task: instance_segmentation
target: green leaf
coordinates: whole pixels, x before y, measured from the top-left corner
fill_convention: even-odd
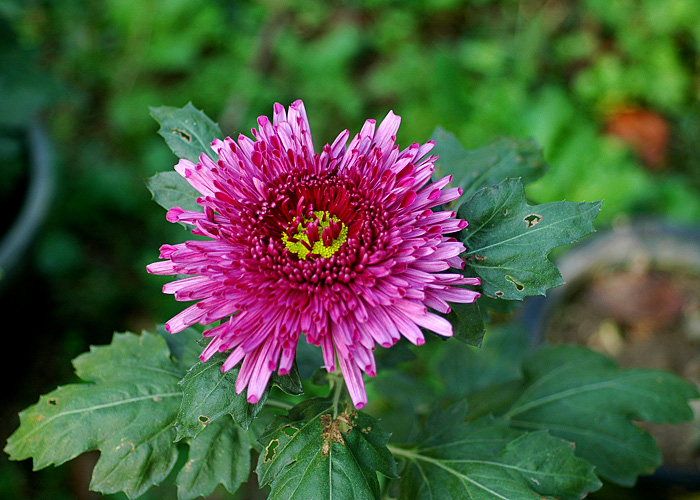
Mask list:
[[[246,429],[264,406],[269,396],[270,386],[265,391],[258,402],[254,404],[248,403],[245,393],[235,394],[235,382],[240,370],[240,365],[225,372],[220,371],[228,353],[218,353],[205,363],[197,361],[188,371],[180,383],[183,391],[182,405],[178,414],[176,426],[178,440],[187,437],[195,437],[208,425],[228,413],[237,424]],[[288,394],[298,395],[303,393],[298,371],[295,364],[289,375],[280,376],[275,373],[271,378],[271,384],[276,386]]]
[[[131,497],[137,497],[152,485],[161,482],[174,466],[177,456],[177,448],[173,443],[175,436],[174,422],[182,395],[177,383],[182,374],[170,356],[167,345],[161,337],[145,332],[141,336],[128,333],[115,335],[111,346],[95,348],[75,360],[76,371],[89,383],[63,386],[40,398],[39,402],[20,413],[20,426],[9,439],[5,450],[14,461],[33,457],[35,470],[63,463],[86,451],[99,449],[100,457],[93,472],[91,489],[107,493],[123,491]]]
[[[463,195],[450,205],[457,207],[467,200],[478,190],[484,187],[490,187],[506,178],[522,178],[523,183],[534,181],[546,171],[547,166],[543,158],[541,150],[533,140],[518,140],[510,138],[502,138],[486,146],[470,151],[464,149],[455,136],[439,127],[433,133],[431,139],[437,143],[432,153],[439,155],[436,165],[436,177],[442,177],[449,174],[453,176],[452,186],[463,188]]]
[[[437,363],[437,370],[445,384],[445,393],[450,399],[456,400],[467,397],[470,408],[472,404],[471,398],[467,395],[496,383],[504,383],[521,377],[521,364],[530,347],[530,339],[527,331],[518,323],[507,323],[499,325],[490,326],[483,346],[479,349],[472,346],[457,344],[453,345],[443,351]]]
[[[151,114],[161,126],[158,132],[165,140],[167,144],[176,156],[197,163],[201,154],[205,153],[213,159],[218,159],[211,148],[211,142],[217,138],[222,138],[222,133],[218,125],[214,122],[201,111],[195,108],[191,102],[182,108],[168,107],[150,107]]]
[[[597,474],[611,481],[626,486],[633,485],[638,475],[652,473],[661,463],[661,457],[653,438],[637,426],[633,421],[649,421],[659,423],[676,423],[691,419],[693,414],[687,400],[700,397],[693,385],[669,373],[649,369],[619,370],[615,362],[602,355],[578,346],[563,345],[542,348],[528,357],[524,364],[525,388],[504,413],[513,426],[525,429],[546,429],[554,435],[576,443],[576,453],[596,466]]]
[[[248,433],[235,424],[230,418],[221,418],[211,424],[195,438],[191,440],[188,459],[177,476],[178,496],[179,500],[189,500],[197,497],[210,495],[220,483],[230,492],[234,493],[249,476],[250,468],[250,452],[253,444]]]
[[[351,500],[378,499],[380,494],[377,471],[388,477],[398,477],[395,461],[386,446],[389,435],[378,428],[376,420],[359,411],[344,412],[333,419],[333,403],[326,399],[310,399],[291,409],[288,415],[276,417],[258,441],[263,447],[256,471],[261,486],[271,485],[270,500],[317,499]]]
[[[468,250],[465,255],[467,264],[481,279],[482,292],[491,297],[520,300],[527,296],[543,294],[549,289],[564,283],[556,266],[546,258],[548,254],[555,247],[573,242],[594,230],[592,222],[599,212],[602,202],[588,203],[578,203],[562,201],[533,206],[527,204],[522,183],[516,179],[507,179],[493,188],[485,188],[479,191],[459,209],[458,216],[469,222],[464,242]]]
[[[466,344],[478,347],[481,345],[485,332],[485,327],[482,313],[477,302],[467,304],[459,303],[450,303],[451,311],[444,316],[449,320],[453,327],[453,337],[458,340]]]
[[[183,393],[182,403],[177,418],[176,427],[178,440],[188,437],[195,437],[209,425],[225,414],[229,414],[237,424],[246,429],[265,404],[269,393],[269,389],[265,391],[258,402],[254,404],[248,404],[245,393],[235,394],[235,382],[240,369],[239,365],[226,372],[222,372],[221,368],[227,356],[223,353],[218,353],[205,363],[199,362],[191,367],[180,383]]]
[[[202,195],[195,189],[176,171],[168,171],[159,173],[147,179],[146,184],[153,197],[154,201],[167,210],[176,206],[186,210],[197,211],[202,212],[202,207],[196,203],[196,198]]]
[[[203,338],[201,333],[194,328],[190,327],[176,334],[171,334],[166,331],[163,323],[156,326],[156,332],[165,340],[172,355],[175,359],[183,374],[196,363],[200,362],[199,357],[203,348],[198,343]]]
[[[460,419],[453,420],[451,425],[445,425],[444,418],[436,418],[441,426],[433,425],[429,435],[414,447],[409,449],[392,447],[392,453],[406,461],[407,465],[400,484],[400,498],[407,500],[430,500],[448,498],[471,500],[542,500],[543,496],[571,499],[581,498],[601,485],[590,464],[574,455],[573,446],[544,432],[525,433],[509,428],[507,422],[500,419],[485,418],[474,422],[460,423]],[[458,417],[462,414],[458,411],[452,414]]]

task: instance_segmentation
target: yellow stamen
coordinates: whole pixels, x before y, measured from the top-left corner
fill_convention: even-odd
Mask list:
[[[282,234],[282,240],[288,250],[296,255],[303,260],[307,259],[310,255],[328,258],[339,250],[342,245],[347,240],[348,228],[338,217],[332,215],[326,211],[314,211],[313,217],[308,219],[299,217],[295,218],[288,226],[287,231],[296,231],[291,234],[286,232]],[[331,241],[329,246],[325,246],[322,236],[323,230],[331,226],[332,222],[341,224],[341,229],[337,237]],[[318,219],[318,239],[311,245],[309,237],[307,233],[308,225]]]

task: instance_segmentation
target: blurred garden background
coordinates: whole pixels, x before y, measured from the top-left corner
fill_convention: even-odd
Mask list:
[[[680,226],[697,227],[700,222],[700,5],[697,0],[408,0],[307,1],[143,0],[0,0],[0,240],[16,220],[31,182],[25,130],[38,123],[45,127],[51,149],[53,194],[41,229],[11,269],[2,269],[0,296],[4,350],[0,437],[3,443],[18,424],[16,413],[59,384],[74,381],[69,361],[91,345],[108,343],[114,331],[150,329],[174,315],[181,307],[159,290],[166,279],[145,274],[145,266],[157,259],[159,245],[186,239],[180,226],[166,223],[164,211],[152,201],[143,179],[173,167],[176,160],[159,135],[148,106],[183,106],[190,101],[218,122],[225,134],[249,133],[258,115],[271,113],[273,103],[304,99],[317,148],[344,129],[357,132],[366,118],[381,119],[391,108],[403,118],[398,140],[401,145],[426,141],[437,125],[455,134],[467,148],[476,148],[504,135],[536,138],[550,166],[549,174],[527,188],[532,202],[605,200],[597,225],[604,228],[642,217],[662,217]],[[0,498],[63,499],[100,498],[85,491],[80,466],[68,465],[32,474],[30,462],[12,463],[0,456]],[[146,498],[165,498],[162,491]]]

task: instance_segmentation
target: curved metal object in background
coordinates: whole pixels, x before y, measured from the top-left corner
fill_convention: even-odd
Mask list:
[[[10,276],[22,260],[44,221],[50,208],[55,188],[55,175],[53,165],[53,151],[49,136],[43,123],[38,120],[23,133],[23,140],[29,163],[29,182],[26,194],[20,212],[0,242],[0,288],[4,287]]]

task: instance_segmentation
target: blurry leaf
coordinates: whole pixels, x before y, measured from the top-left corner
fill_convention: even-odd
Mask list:
[[[631,486],[639,475],[653,472],[661,463],[661,456],[652,437],[635,425],[634,421],[649,421],[659,423],[676,423],[691,419],[693,414],[687,400],[700,397],[693,385],[671,374],[654,370],[638,369],[621,371],[611,359],[582,347],[562,345],[542,348],[530,355],[524,363],[525,384],[521,393],[504,414],[513,426],[525,429],[547,429],[554,435],[576,443],[576,453],[596,466],[596,471],[600,476],[618,484]]]
[[[524,187],[518,179],[507,179],[494,187],[482,189],[458,209],[458,217],[470,221],[464,242],[467,249],[466,258],[467,264],[481,279],[482,293],[492,297],[521,300],[526,296],[543,294],[549,289],[564,283],[556,266],[546,258],[548,254],[555,247],[573,242],[594,230],[592,222],[598,214],[602,202],[588,203],[576,203],[563,201],[531,206],[526,203]]]
[[[300,335],[297,346],[295,361],[298,366],[299,374],[302,379],[310,379],[318,369],[324,366],[324,363],[321,348],[308,343],[304,335]]]
[[[147,187],[152,194],[154,201],[167,210],[176,206],[186,210],[197,211],[201,212],[202,208],[195,200],[201,195],[197,190],[192,187],[180,174],[175,171],[160,172],[146,180]]]
[[[396,368],[398,364],[416,359],[416,356],[409,346],[407,341],[402,338],[395,344],[389,348],[384,348],[376,350],[374,354],[376,360],[378,371],[383,371],[389,369]]]
[[[468,304],[458,303],[450,303],[451,311],[445,317],[449,320],[453,327],[453,337],[466,344],[480,347],[485,331],[484,321],[482,313],[477,302]]]
[[[392,448],[393,454],[407,461],[407,467],[400,483],[401,500],[427,500],[449,498],[472,500],[540,500],[545,496],[571,500],[581,498],[601,485],[590,464],[574,456],[573,446],[544,432],[524,433],[511,429],[504,420],[487,418],[463,424],[458,417],[450,423],[438,418],[440,425],[433,425],[424,439],[412,448]]]
[[[179,500],[189,500],[197,497],[210,495],[219,484],[223,484],[229,492],[234,493],[248,478],[250,471],[250,454],[252,443],[249,434],[238,426],[229,418],[221,418],[211,424],[195,438],[191,440],[188,459],[177,476],[178,496]]]
[[[519,378],[521,373],[520,367],[522,361],[530,347],[530,339],[526,330],[518,323],[513,322],[502,325],[490,326],[483,345],[480,349],[464,345],[452,345],[450,349],[445,349],[437,365],[437,371],[441,375],[446,387],[446,392],[451,399],[460,399],[478,390],[496,383],[506,382]],[[471,407],[471,398],[467,397]]]
[[[158,132],[165,140],[169,147],[177,157],[186,159],[194,163],[198,162],[201,154],[205,153],[213,159],[218,159],[211,147],[211,143],[214,139],[222,138],[222,133],[218,125],[214,122],[201,111],[195,108],[191,102],[182,108],[166,107],[150,107],[151,114],[161,126]]]
[[[123,491],[131,497],[139,496],[152,485],[161,482],[174,466],[177,456],[174,423],[182,395],[177,383],[182,374],[171,358],[165,340],[145,331],[143,335],[115,334],[112,345],[92,349],[75,360],[76,372],[86,380],[96,383],[74,384],[63,386],[40,398],[39,402],[20,413],[20,426],[9,439],[5,450],[14,461],[33,457],[35,469],[63,463],[88,450],[100,450],[100,457],[93,472],[90,488],[105,493]],[[115,360],[113,366],[107,361],[111,358]]]
[[[509,138],[502,138],[486,146],[470,151],[464,149],[454,135],[439,127],[433,133],[431,139],[435,141],[436,145],[432,153],[441,156],[436,162],[436,177],[453,176],[452,185],[463,189],[463,195],[450,205],[458,207],[467,200],[479,189],[493,186],[508,177],[522,179],[523,184],[536,180],[545,172],[547,166],[543,159],[541,150],[533,140],[517,140]]]
[[[270,500],[315,499],[357,500],[378,499],[380,494],[377,471],[388,477],[397,477],[396,464],[386,445],[389,435],[378,428],[376,419],[358,411],[345,411],[333,419],[332,414],[333,406],[331,401],[326,399],[310,399],[291,409],[288,416],[277,416],[258,440],[263,447],[257,469],[260,486],[271,485]]]

